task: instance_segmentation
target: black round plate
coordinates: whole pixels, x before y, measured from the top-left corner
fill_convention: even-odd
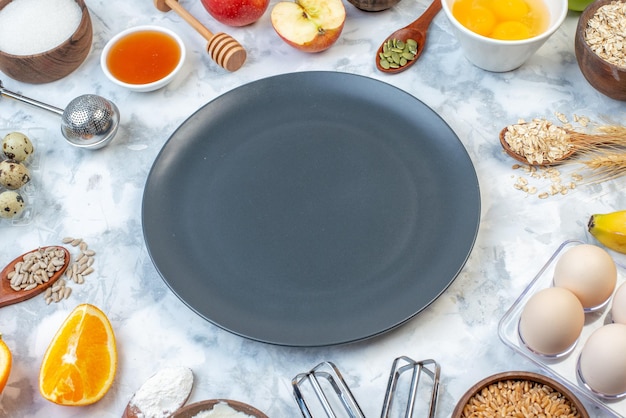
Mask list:
[[[407,321],[433,302],[452,282],[465,263],[474,244],[480,217],[480,194],[476,173],[466,150],[452,130],[435,112],[406,92],[374,79],[338,72],[303,72],[269,77],[235,88],[199,109],[174,132],[157,157],[147,179],[142,206],[143,231],[150,256],[163,279],[185,304],[209,321],[236,334],[259,341],[287,346],[323,346],[355,341],[378,335]]]

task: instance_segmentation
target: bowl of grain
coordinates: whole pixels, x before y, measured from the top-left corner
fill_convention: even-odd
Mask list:
[[[223,416],[237,418],[269,418],[265,414],[252,406],[239,401],[224,399],[214,399],[196,402],[185,406],[176,411],[170,418],[206,418]]]
[[[626,2],[615,0],[597,0],[585,8],[578,21],[575,37],[575,53],[580,70],[588,82],[597,90],[608,97],[622,101],[626,100],[626,50],[622,46],[626,29]]]
[[[0,0],[0,71],[15,80],[35,84],[52,82],[67,76],[78,68],[87,57],[91,49],[93,37],[93,30],[89,12],[84,0]]]
[[[490,416],[548,416],[574,418],[589,418],[589,415],[580,400],[566,387],[553,379],[536,373],[520,371],[498,373],[488,377],[473,385],[463,396],[457,404],[450,418],[465,418],[477,416],[483,416],[485,411],[489,411]]]

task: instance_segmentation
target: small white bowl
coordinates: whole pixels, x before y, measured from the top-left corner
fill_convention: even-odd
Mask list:
[[[180,71],[184,63],[186,56],[186,48],[181,38],[174,32],[166,28],[152,25],[144,25],[127,29],[119,33],[109,40],[105,46],[101,54],[100,61],[101,67],[104,73],[111,81],[120,86],[136,92],[147,92],[159,89],[170,83]],[[134,84],[121,81],[112,74],[108,67],[107,60],[111,50],[114,45],[123,38],[131,34],[139,32],[147,32],[152,31],[163,33],[173,39],[177,44],[180,50],[180,57],[178,62],[174,69],[161,79],[151,82],[143,84]]]
[[[459,42],[466,57],[471,63],[482,69],[493,72],[502,72],[511,71],[519,67],[527,61],[560,26],[566,18],[568,9],[568,0],[544,0],[550,15],[550,20],[547,30],[537,36],[523,40],[498,40],[476,34],[458,22],[452,14],[452,6],[456,0],[441,0],[444,12],[451,24],[454,33]]]

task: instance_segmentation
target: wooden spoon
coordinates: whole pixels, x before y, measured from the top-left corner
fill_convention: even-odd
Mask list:
[[[60,278],[67,268],[70,262],[70,254],[68,250],[61,246],[51,246],[55,248],[61,249],[65,252],[64,264],[60,269],[52,275],[47,282],[45,282],[30,290],[21,290],[17,291],[10,287],[10,281],[8,278],[8,274],[14,270],[16,264],[23,260],[23,256],[36,250],[30,251],[21,255],[9,263],[0,273],[0,308],[9,305],[29,299],[41,293],[51,286]],[[41,247],[40,249],[44,250],[49,247]]]
[[[540,166],[549,166],[561,164],[578,152],[584,149],[595,146],[618,145],[626,145],[626,138],[609,134],[587,134],[573,131],[563,128],[566,134],[569,147],[568,151],[563,153],[559,158],[547,159],[541,163],[531,162],[524,156],[513,150],[505,138],[508,127],[506,127],[500,131],[499,138],[502,147],[506,153],[516,160],[525,164]]]
[[[232,72],[238,70],[243,64],[247,57],[246,50],[233,38],[229,35],[222,33],[214,34],[185,9],[179,4],[177,0],[154,0],[154,4],[157,9],[163,12],[167,12],[173,10],[180,16],[208,41],[207,46],[207,50],[209,54],[216,63],[227,70]]]
[[[397,30],[387,37],[376,52],[376,66],[379,71],[388,74],[395,74],[404,71],[413,65],[417,60],[423,51],[425,46],[427,30],[430,24],[434,18],[442,8],[441,0],[434,0],[431,4],[420,17],[405,27]],[[388,39],[397,39],[405,42],[409,39],[414,39],[417,43],[417,51],[413,60],[409,60],[406,65],[395,68],[384,69],[380,64],[380,54],[383,50],[384,45]]]
[[[192,391],[194,380],[193,372],[189,368],[181,366],[175,366],[162,369],[149,378],[132,397],[123,413],[122,418],[143,418],[147,416],[157,418],[164,418],[173,416],[187,401]],[[165,406],[161,405],[165,410],[157,412],[147,410],[148,407],[154,408],[153,403],[155,399],[159,400],[166,399],[172,404]]]

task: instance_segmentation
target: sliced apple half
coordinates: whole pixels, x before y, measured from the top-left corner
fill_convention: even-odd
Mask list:
[[[275,4],[271,12],[271,23],[278,35],[288,44],[301,51],[314,53],[326,50],[336,42],[342,31],[346,18],[346,10],[341,0],[296,0],[295,2],[289,1],[282,1]]]

